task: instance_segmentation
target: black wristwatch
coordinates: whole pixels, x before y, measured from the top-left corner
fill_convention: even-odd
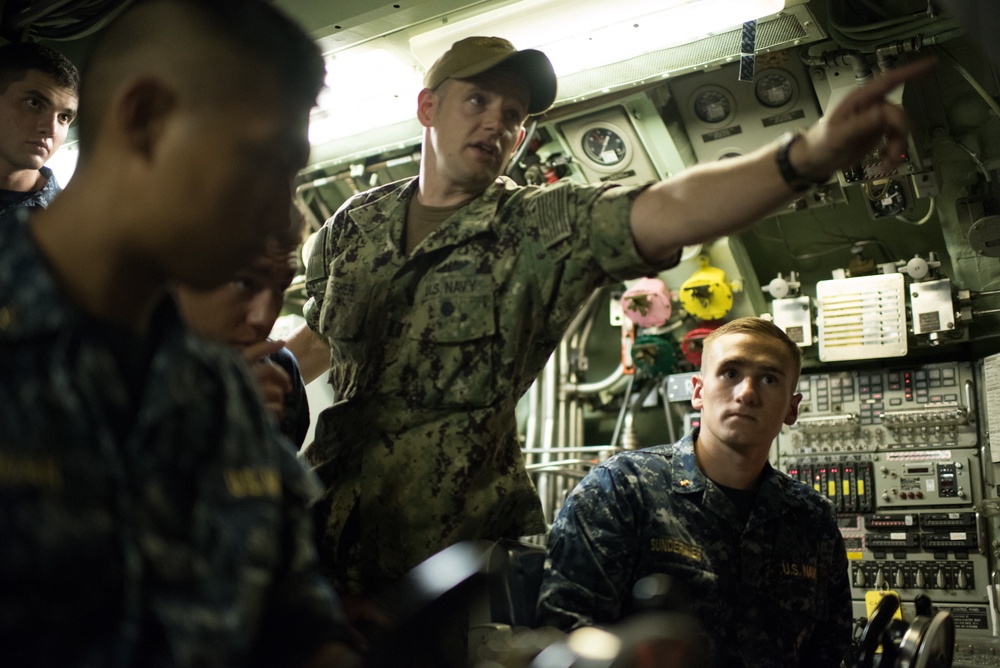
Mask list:
[[[782,177],[789,186],[796,192],[803,192],[813,187],[826,182],[827,178],[814,181],[802,176],[789,161],[789,153],[791,145],[802,136],[803,132],[800,129],[786,133],[779,138],[776,155],[777,164]]]

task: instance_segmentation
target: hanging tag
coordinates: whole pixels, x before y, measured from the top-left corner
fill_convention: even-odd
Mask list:
[[[899,594],[892,590],[870,590],[865,593],[866,614],[870,618],[881,601],[884,596],[892,596],[899,600]],[[893,618],[902,620],[901,605],[899,605],[893,615]]]
[[[757,28],[756,24],[756,20],[746,21],[742,26],[741,35],[741,46],[739,76],[740,81],[752,82],[755,74],[755,50],[756,32]]]

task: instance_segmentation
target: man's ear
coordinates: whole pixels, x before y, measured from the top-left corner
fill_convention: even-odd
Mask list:
[[[118,107],[117,114],[120,129],[124,140],[132,151],[147,158],[153,155],[158,141],[162,137],[168,118],[177,106],[177,95],[160,80],[155,78],[142,78],[131,83],[117,100]]]
[[[700,375],[696,375],[691,378],[693,389],[691,401],[692,407],[696,410],[701,411],[703,407],[703,398],[702,394],[703,388],[703,381]]]
[[[433,113],[436,108],[439,98],[438,94],[434,91],[425,87],[418,95],[418,104],[417,117],[422,126],[427,127],[431,127],[433,118]]]
[[[798,414],[798,408],[803,396],[802,394],[795,394],[792,398],[788,412],[783,422],[787,425],[792,425],[796,422]]]

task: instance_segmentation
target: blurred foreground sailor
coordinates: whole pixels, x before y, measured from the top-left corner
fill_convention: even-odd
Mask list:
[[[516,431],[515,406],[547,361],[574,315],[596,287],[660,272],[677,262],[682,247],[738,232],[793,199],[800,189],[826,180],[836,169],[853,163],[885,137],[887,162],[901,154],[906,132],[903,110],[886,100],[886,93],[928,67],[925,63],[901,68],[853,92],[816,126],[746,156],[697,166],[662,182],[625,187],[607,183],[587,185],[565,180],[549,187],[520,186],[500,174],[524,135],[526,118],[544,112],[556,97],[556,79],[547,56],[536,50],[520,50],[498,37],[474,37],[460,40],[429,69],[416,104],[423,137],[419,177],[374,188],[349,199],[321,230],[307,267],[307,324],[288,341],[308,382],[326,371],[338,402],[319,416],[315,440],[304,453],[328,488],[326,536],[320,556],[341,587],[360,592],[374,590],[445,547],[465,539],[513,537],[546,531],[540,503],[524,467]]]
[[[304,33],[265,2],[254,0],[143,0],[132,5],[104,31],[83,76],[79,166],[72,181],[48,209],[36,209],[27,225],[0,225],[0,666],[350,666],[357,660],[335,595],[317,571],[308,503],[318,489],[265,412],[239,353],[188,333],[165,287],[175,280],[205,290],[219,285],[265,250],[266,239],[287,226],[292,178],[308,159],[307,120],[325,73],[320,53]]]
[[[770,446],[784,424],[795,424],[802,395],[795,393],[801,366],[800,349],[776,325],[758,318],[741,318],[723,325],[704,340],[702,369],[693,379],[692,407],[700,413],[700,427],[674,444],[621,453],[592,470],[569,496],[552,527],[538,607],[539,622],[567,630],[585,626],[613,624],[628,615],[633,585],[643,577],[664,573],[684,586],[690,611],[698,618],[719,667],[838,668],[850,645],[853,615],[846,552],[832,505],[824,495],[774,469],[768,461]]]

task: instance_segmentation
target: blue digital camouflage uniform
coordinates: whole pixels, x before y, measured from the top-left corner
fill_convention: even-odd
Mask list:
[[[538,497],[525,470],[516,434],[515,407],[561,338],[572,317],[595,288],[615,281],[658,272],[638,256],[628,227],[632,203],[645,186],[583,185],[565,181],[544,189],[518,186],[504,176],[432,232],[408,257],[404,253],[404,224],[408,204],[417,187],[413,178],[364,192],[346,203],[321,230],[307,269],[307,322],[332,347],[330,379],[337,403],[318,417],[316,437],[304,454],[330,489],[325,547],[321,551],[334,576],[357,591],[396,577],[443,548],[464,539],[514,537],[546,531]]]
[[[690,609],[715,644],[718,666],[838,668],[851,643],[852,613],[846,552],[831,503],[811,488],[767,466],[746,525],[741,522],[729,497],[698,470],[693,452],[697,431],[674,444],[619,454],[594,469],[570,495],[553,524],[538,605],[538,622],[566,629],[616,622],[629,608],[633,583],[645,576],[662,572],[681,581],[690,597]]]
[[[46,208],[61,190],[57,180],[53,172],[48,168],[43,166],[39,170],[47,180],[44,186],[40,190],[24,193],[24,198],[19,198],[17,201],[4,205],[0,202],[0,220],[4,219],[8,216],[15,210],[22,207],[39,207]]]
[[[269,356],[270,360],[279,365],[288,375],[293,389],[285,395],[283,405],[283,414],[279,422],[279,429],[289,440],[293,446],[294,451],[298,452],[305,440],[311,420],[306,389],[296,358],[287,348],[282,348]]]
[[[187,334],[172,303],[164,302],[153,317],[150,337],[141,339],[87,317],[67,300],[48,270],[25,225],[0,225],[0,665],[26,667],[293,666],[322,642],[347,637],[334,593],[318,573],[307,502],[319,489],[314,477],[298,462],[260,402],[244,364],[235,352]],[[125,364],[119,348],[130,348],[149,363]],[[105,335],[112,331],[123,335],[113,346]]]

